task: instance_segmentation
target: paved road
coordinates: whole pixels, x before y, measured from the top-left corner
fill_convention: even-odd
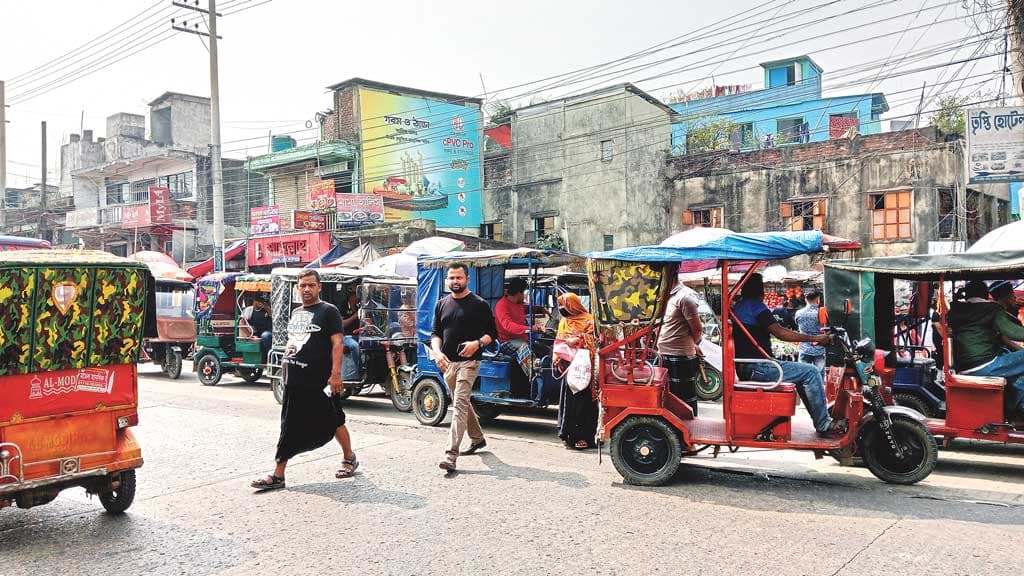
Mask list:
[[[52,504],[29,510],[0,510],[0,576],[23,574],[295,574],[361,572],[371,574],[473,573],[478,574],[879,574],[1006,574],[1018,571],[1024,557],[1024,449],[960,444],[941,452],[939,469],[924,483],[911,487],[886,486],[865,472],[797,453],[753,452],[689,461],[670,486],[650,490],[624,486],[607,458],[566,450],[553,440],[552,410],[504,416],[489,427],[489,453],[460,459],[460,472],[448,478],[436,468],[447,430],[419,426],[410,415],[397,414],[383,396],[355,397],[349,405],[350,424],[363,466],[354,480],[332,478],[342,456],[335,444],[297,458],[289,468],[287,491],[256,495],[246,487],[249,480],[269,470],[277,431],[278,408],[266,386],[249,386],[229,377],[217,388],[202,388],[188,372],[179,381],[169,382],[148,368],[141,382],[141,426],[136,429],[146,457],[134,506],[123,517],[111,517],[79,490],[67,491]]]

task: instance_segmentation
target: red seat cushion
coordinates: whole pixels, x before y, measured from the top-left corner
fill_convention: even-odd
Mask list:
[[[795,392],[795,385],[791,383],[787,383],[783,382],[773,389],[765,389],[762,384],[771,384],[769,383],[756,383],[758,384],[736,381],[733,389],[747,391],[754,391],[761,390],[765,392],[780,393],[791,393]]]

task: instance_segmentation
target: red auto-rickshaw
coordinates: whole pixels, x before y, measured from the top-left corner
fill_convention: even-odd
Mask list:
[[[137,363],[144,336],[155,335],[153,278],[144,264],[95,251],[30,251],[0,252],[0,508],[13,505],[26,508],[50,502],[65,488],[81,486],[97,497],[110,513],[123,513],[133,502],[136,484],[135,469],[143,465],[141,450],[129,428],[138,424]]]

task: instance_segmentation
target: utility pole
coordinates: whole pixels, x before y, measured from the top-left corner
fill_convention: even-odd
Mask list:
[[[1008,20],[1007,24],[1011,33],[1009,35],[1010,45],[1009,49],[1013,82],[1018,103],[1024,106],[1024,0],[1007,0]]]
[[[42,239],[47,239],[45,233],[45,226],[44,226],[47,207],[47,125],[46,121],[41,121],[41,188],[40,211],[39,221],[37,225],[37,235]]]
[[[187,29],[187,20],[182,27],[176,26],[172,19],[172,28],[178,31],[191,33],[207,37],[209,41],[210,94],[211,102],[211,136],[210,155],[213,192],[214,272],[220,272],[225,270],[224,251],[224,204],[222,172],[219,98],[218,52],[217,19],[219,15],[216,11],[216,0],[209,0],[208,10],[180,2],[171,2],[175,6],[192,10],[207,15],[209,34],[198,30],[198,23],[191,29]]]
[[[5,205],[6,195],[6,121],[5,114],[6,110],[5,93],[5,86],[4,81],[0,81],[0,233],[6,231]]]

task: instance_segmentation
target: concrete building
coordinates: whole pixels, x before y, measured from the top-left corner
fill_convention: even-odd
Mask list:
[[[562,239],[570,251],[581,252],[661,241],[670,225],[669,196],[664,177],[665,161],[671,147],[671,108],[631,84],[625,83],[578,95],[529,106],[514,111],[511,118],[511,150],[495,149],[488,158],[488,177],[481,236],[527,245],[549,244],[552,236]]]
[[[67,214],[65,223],[69,234],[81,238],[85,246],[124,255],[140,250],[155,250],[170,254],[180,262],[202,260],[212,255],[212,182],[209,155],[210,133],[209,98],[167,92],[149,104],[151,133],[147,139],[145,116],[119,112],[107,118],[106,137],[93,140],[92,130],[85,130],[82,135],[73,134],[61,150],[61,195],[73,200],[74,210]],[[250,202],[259,205],[265,203],[266,183],[262,178],[250,178],[241,160],[223,159],[226,234],[228,238],[245,237]],[[170,222],[153,223],[149,217],[150,187],[168,188]]]
[[[677,230],[693,226],[715,226],[743,232],[820,229],[830,234],[862,242],[862,256],[882,256],[962,249],[988,231],[1009,221],[1009,185],[965,185],[962,141],[945,142],[934,129],[928,128],[737,153],[723,151],[676,157],[669,161],[672,192],[672,217]]]
[[[64,218],[71,205],[68,200],[60,197],[58,187],[51,184],[46,185],[46,201],[43,203],[42,184],[38,183],[26,188],[6,187],[3,208],[4,216],[1,234],[27,237],[47,240],[53,245],[69,244],[71,240],[62,233]]]
[[[727,120],[732,127],[727,148],[734,150],[750,150],[764,146],[768,136],[772,145],[817,142],[843,136],[852,127],[862,136],[881,133],[880,115],[889,110],[884,94],[878,93],[822,97],[823,70],[808,56],[762,63],[765,89],[752,91],[739,86],[724,90],[712,89],[669,104],[677,114],[673,129],[673,146],[676,153],[693,152],[687,136],[690,131],[718,120]]]

